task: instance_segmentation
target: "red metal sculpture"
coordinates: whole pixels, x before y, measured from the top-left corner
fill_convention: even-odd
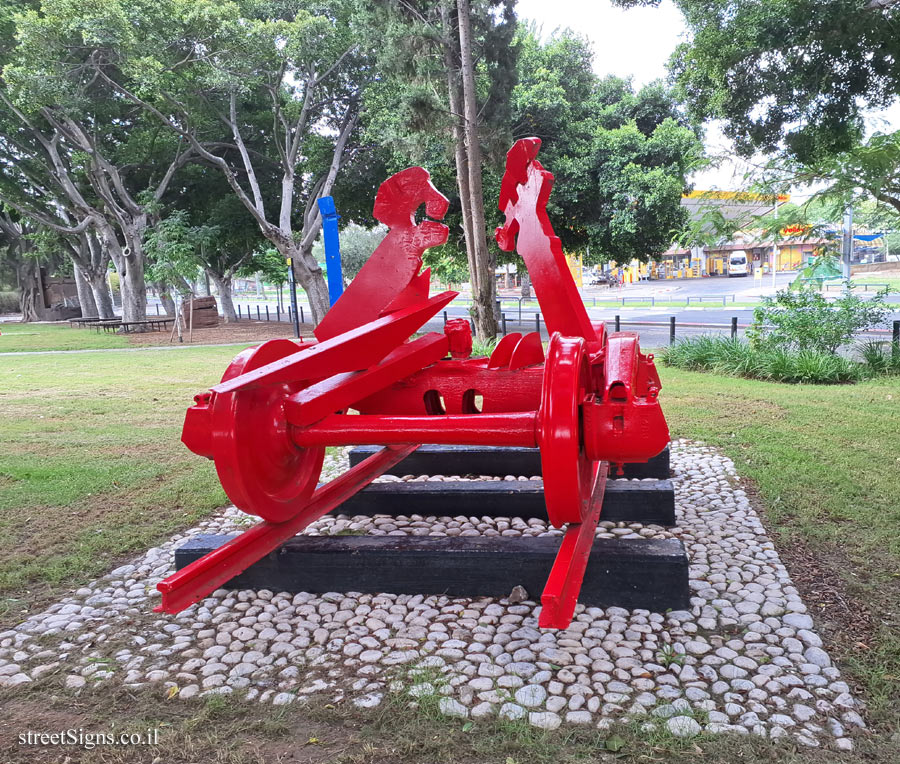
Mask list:
[[[375,217],[390,226],[390,233],[316,329],[316,342],[270,341],[240,354],[227,369],[221,383],[198,397],[187,413],[182,440],[193,452],[212,458],[225,491],[238,508],[261,517],[263,522],[158,584],[163,602],[156,610],[175,613],[202,598],[331,510],[424,443],[541,447],[547,513],[554,527],[568,526],[544,591],[539,626],[564,629],[571,621],[600,514],[609,463],[640,462],[659,454],[670,438],[657,398],[661,386],[651,356],[643,355],[633,332],[607,335],[604,324],[589,321],[545,209],[554,178],[536,159],[541,140],[533,138],[518,141],[509,152],[499,202],[507,223],[496,231],[498,244],[506,250],[516,249],[526,262],[551,337],[546,357],[539,333],[505,335],[488,359],[471,359],[472,341],[467,320],[449,319],[443,330],[408,339],[457,295],[454,291],[428,297],[429,272],[421,272],[423,250],[446,242],[448,227],[429,219],[416,224],[414,214],[423,203],[429,216],[441,219],[449,206],[422,168],[409,168],[387,179],[376,196]],[[383,450],[317,489],[326,446],[385,445]]]

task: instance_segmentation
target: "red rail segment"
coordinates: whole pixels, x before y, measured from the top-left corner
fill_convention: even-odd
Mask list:
[[[509,153],[499,201],[507,221],[496,233],[503,249],[516,249],[526,263],[552,337],[546,351],[538,333],[506,335],[488,358],[471,358],[472,338],[467,320],[447,320],[444,332],[409,338],[455,297],[453,291],[428,297],[429,273],[422,270],[423,250],[446,241],[448,227],[431,219],[416,224],[414,214],[423,203],[429,217],[442,218],[448,205],[423,168],[410,168],[387,179],[376,196],[375,216],[390,226],[389,234],[315,331],[317,342],[273,340],[240,354],[210,391],[197,396],[186,416],[182,440],[191,450],[213,460],[225,491],[238,508],[261,517],[264,522],[158,584],[164,598],[158,610],[176,613],[205,596],[358,491],[422,443],[540,447],[548,516],[555,527],[568,526],[541,600],[540,627],[565,628],[571,622],[600,514],[609,463],[646,461],[661,452],[670,438],[658,400],[661,385],[651,356],[641,354],[636,334],[608,334],[603,323],[590,323],[545,210],[554,177],[538,163],[539,138],[519,140]],[[326,446],[381,444],[386,448],[324,486],[317,488]]]

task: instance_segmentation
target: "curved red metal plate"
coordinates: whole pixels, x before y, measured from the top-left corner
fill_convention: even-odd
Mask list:
[[[448,238],[449,227],[429,219],[416,224],[415,213],[423,203],[429,216],[440,219],[445,215],[450,202],[431,184],[429,172],[420,167],[410,167],[388,178],[379,188],[374,207],[374,217],[391,229],[338,300],[325,315],[313,332],[319,340],[329,339],[374,320],[388,311],[410,306],[424,289],[423,299],[427,299],[428,291],[427,275],[423,284],[419,272],[422,265],[422,254],[426,249],[444,244]]]
[[[514,350],[523,336],[519,333],[511,333],[504,336],[498,343],[494,349],[490,357],[487,365],[489,369],[505,368],[508,364]]]
[[[530,366],[538,365],[544,363],[544,355],[542,343],[540,335],[535,331],[524,336],[516,345],[512,353],[509,363],[509,369],[514,370]]]

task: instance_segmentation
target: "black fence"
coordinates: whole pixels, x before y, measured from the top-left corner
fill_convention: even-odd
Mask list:
[[[612,321],[614,331],[621,331],[623,327],[644,327],[652,337],[652,342],[641,342],[648,347],[662,345],[663,333],[668,329],[668,343],[673,344],[679,335],[713,332],[720,334],[728,333],[731,338],[737,338],[740,332],[747,329],[749,325],[739,325],[737,316],[731,316],[729,324],[681,321],[680,328],[675,316],[670,316],[667,321],[623,321],[617,313]],[[534,331],[549,337],[541,312],[524,311],[520,300],[516,310],[510,313],[500,309],[500,329],[503,336],[516,331]],[[272,310],[269,305],[262,306],[258,304],[254,306],[237,304],[234,309],[239,320],[292,322],[293,316],[290,305],[284,311],[277,304]],[[891,330],[871,330],[862,334],[878,336],[890,334],[894,352],[900,352],[900,320],[894,320]],[[303,305],[298,305],[299,323],[305,323],[307,311]],[[448,311],[443,311],[443,323],[450,318]],[[156,303],[156,314],[161,315],[160,304]],[[474,334],[474,321],[469,319]]]

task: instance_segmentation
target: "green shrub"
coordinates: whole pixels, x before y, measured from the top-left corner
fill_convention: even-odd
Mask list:
[[[759,349],[805,350],[833,354],[840,348],[850,343],[856,333],[883,323],[891,311],[885,300],[887,289],[869,299],[859,296],[848,290],[836,299],[830,300],[814,289],[805,287],[795,291],[785,290],[777,293],[775,297],[763,298],[761,305],[754,310],[754,320],[746,335],[752,347]]]
[[[473,338],[473,344],[472,357],[487,357],[491,355],[499,342],[501,338],[499,336],[492,339],[484,340]]]
[[[793,350],[782,348],[758,348],[735,339],[705,336],[683,340],[663,350],[662,360],[666,365],[689,370],[706,371],[723,375],[790,383],[833,384],[854,382],[868,375],[865,366],[837,355],[807,349]]]
[[[892,374],[900,374],[900,351],[893,347],[890,341],[868,341],[857,346],[864,365],[872,376],[876,376]]]
[[[19,294],[17,291],[0,291],[0,314],[13,313],[18,313],[20,309]]]

